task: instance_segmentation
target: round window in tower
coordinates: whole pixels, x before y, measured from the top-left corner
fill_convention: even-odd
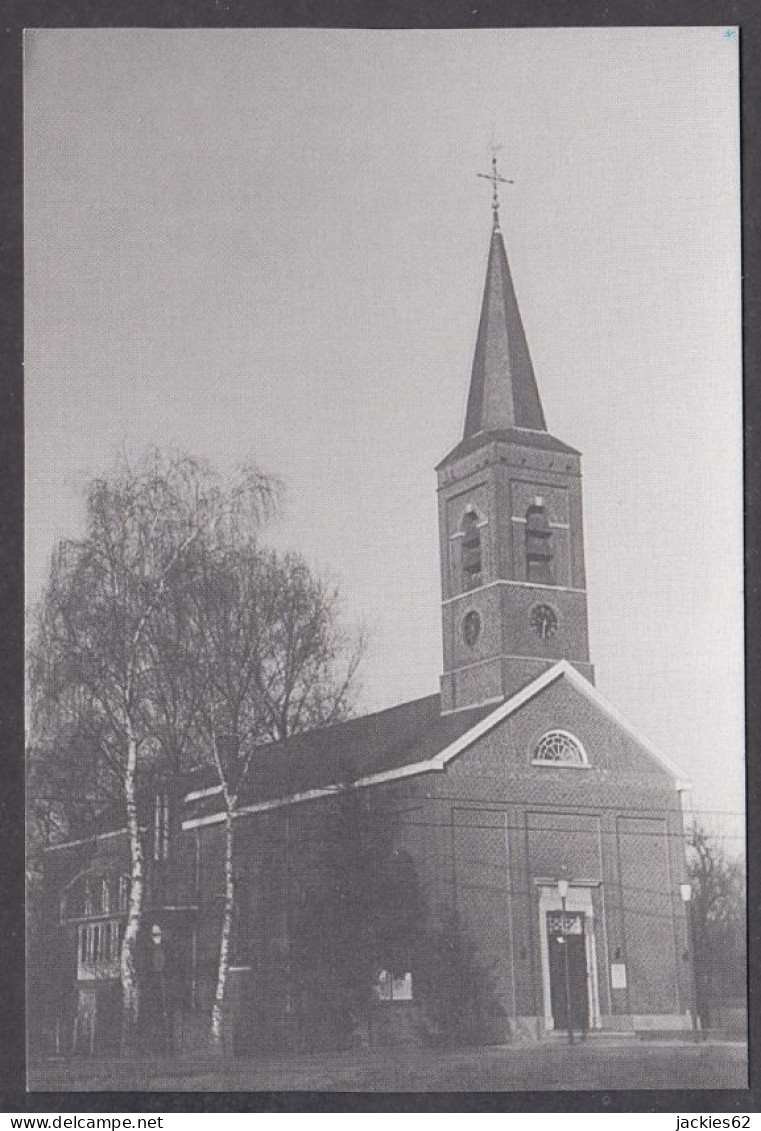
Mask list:
[[[469,647],[473,647],[479,638],[481,633],[482,624],[480,615],[475,610],[471,610],[464,616],[462,624],[462,635],[465,642]]]

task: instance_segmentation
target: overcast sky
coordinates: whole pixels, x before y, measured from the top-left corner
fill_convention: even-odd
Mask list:
[[[369,710],[437,690],[441,667],[440,598],[434,466],[461,436],[490,230],[489,186],[474,173],[488,170],[490,133],[500,141],[502,172],[516,182],[503,193],[502,227],[550,432],[582,451],[592,656],[601,692],[693,778],[699,807],[736,810],[743,804],[740,283],[737,38],[725,27],[454,32],[39,30],[25,37],[27,558],[29,600],[39,592],[55,540],[80,530],[84,482],[110,464],[117,447],[176,446],[226,465],[250,455],[288,484],[287,508],[274,534],[279,544],[297,546],[339,582],[346,616],[370,627],[362,707]]]

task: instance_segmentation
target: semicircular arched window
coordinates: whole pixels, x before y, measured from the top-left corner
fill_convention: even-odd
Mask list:
[[[482,575],[482,555],[480,525],[477,514],[471,509],[464,514],[462,526],[462,586],[464,590],[470,590],[480,586]]]
[[[562,730],[554,730],[545,734],[536,745],[533,756],[533,763],[578,766],[588,766],[588,760],[583,745],[572,735]]]

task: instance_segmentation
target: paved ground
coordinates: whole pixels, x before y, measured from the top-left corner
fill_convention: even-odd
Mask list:
[[[163,1060],[158,1057],[128,1064],[116,1061],[47,1061],[30,1065],[29,1088],[33,1091],[59,1090],[206,1091],[314,1090],[353,1091],[467,1091],[741,1088],[747,1088],[747,1047],[744,1042],[717,1040],[694,1045],[683,1041],[622,1039],[593,1039],[571,1048],[561,1042],[455,1050],[392,1049],[260,1059],[231,1059],[215,1063],[204,1057]]]

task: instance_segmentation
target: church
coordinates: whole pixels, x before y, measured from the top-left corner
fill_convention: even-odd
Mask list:
[[[580,453],[548,431],[500,227],[495,160],[488,260],[463,435],[437,467],[443,660],[440,688],[435,694],[265,747],[236,816],[238,911],[229,986],[230,1038],[236,1048],[307,1048],[321,1011],[319,990],[294,981],[294,920],[299,884],[337,798],[350,791],[365,810],[382,815],[386,848],[413,876],[430,921],[453,914],[476,967],[489,975],[488,1040],[549,1040],[553,1034],[685,1029],[691,1026],[692,944],[679,886],[685,879],[683,793],[689,786],[677,769],[598,693],[589,651]],[[58,1051],[94,1052],[118,1046],[119,951],[128,891],[126,828],[115,827],[47,849],[45,875],[50,984],[45,992],[47,1040]],[[216,976],[224,820],[219,787],[203,776],[185,787],[175,806],[156,796],[144,818],[149,881],[143,935],[168,957],[152,967],[162,996],[169,979],[178,985],[170,1020],[174,1046],[198,1043],[207,1029]],[[417,1039],[426,1031],[431,973],[397,959],[394,970],[379,956],[370,993],[372,1021],[363,1039],[370,1044]]]

